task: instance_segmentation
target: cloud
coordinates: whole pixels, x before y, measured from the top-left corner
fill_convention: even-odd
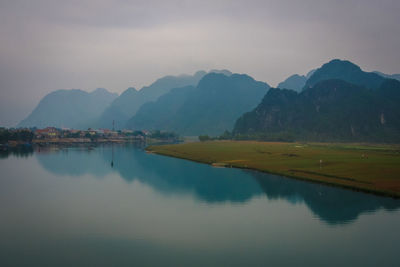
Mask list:
[[[166,74],[193,73],[200,69],[226,68],[236,72],[245,73],[274,85],[294,73],[303,74],[333,58],[345,58],[353,61],[367,70],[379,70],[389,73],[400,72],[398,48],[400,44],[399,12],[400,2],[394,1],[351,0],[347,1],[332,0],[276,1],[193,1],[177,0],[173,1],[83,0],[78,1],[28,0],[2,0],[0,4],[0,80],[1,106],[0,125],[20,120],[31,110],[44,95],[53,90],[64,88],[80,88],[86,90],[102,87],[119,92],[130,86],[139,88]]]

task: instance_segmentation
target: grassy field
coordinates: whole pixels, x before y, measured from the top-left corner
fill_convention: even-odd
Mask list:
[[[353,189],[396,197],[400,197],[400,146],[379,145],[318,143],[288,143],[244,141],[212,141],[208,142],[202,142],[173,145],[151,146],[147,148],[148,151],[164,155],[192,160],[213,165],[217,167],[228,167],[247,168],[307,180],[345,187]]]

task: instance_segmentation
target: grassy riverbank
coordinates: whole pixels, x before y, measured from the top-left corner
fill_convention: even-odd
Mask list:
[[[262,142],[245,141],[211,141],[173,145],[153,146],[148,147],[147,150],[158,154],[187,159],[216,166],[246,168],[307,180],[345,187],[353,189],[396,197],[400,197],[400,146],[355,144],[309,143],[310,144],[296,143]]]

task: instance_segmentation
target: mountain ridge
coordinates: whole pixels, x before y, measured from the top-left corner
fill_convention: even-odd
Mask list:
[[[303,90],[312,87],[317,83],[324,80],[333,79],[337,79],[341,80],[357,85],[365,87],[371,89],[378,89],[385,79],[385,78],[375,73],[362,71],[362,69],[358,65],[346,60],[334,59],[324,64],[313,73],[309,78],[304,86]]]
[[[169,92],[171,89],[188,86],[196,86],[199,81],[207,74],[205,71],[198,71],[192,75],[184,74],[175,76],[171,75],[168,75],[158,79],[150,85],[142,87],[141,89],[136,91],[138,93],[129,94],[129,96],[122,93],[120,97],[115,100],[103,113],[99,119],[98,126],[105,128],[110,128],[113,121],[115,121],[116,129],[124,129],[129,119],[133,117],[141,106],[146,103],[157,100],[161,96]],[[227,74],[232,73],[227,70],[220,70]],[[216,69],[211,71],[217,71]],[[125,98],[122,100],[119,98]]]
[[[277,85],[277,88],[286,89],[290,89],[299,92],[303,89],[306,83],[307,79],[307,77],[303,75],[301,77],[299,74],[295,74],[290,76],[282,82]]]
[[[255,81],[252,77],[242,74],[234,74],[227,76],[223,74],[213,73],[209,73],[200,80],[196,88],[179,88],[175,89],[161,97],[155,102],[143,106],[133,118],[129,122],[128,127],[135,129],[158,129],[174,131],[186,135],[195,135],[204,134],[217,135],[224,131],[233,127],[234,122],[238,116],[256,106],[269,87],[266,83]],[[179,99],[174,108],[170,108],[173,99]],[[154,114],[150,118],[148,114]]]
[[[93,126],[96,119],[111,102],[118,96],[116,93],[112,93],[103,88],[99,88],[91,92],[87,92],[80,89],[62,89],[54,91],[44,96],[32,112],[23,120],[19,123],[17,127],[44,127],[51,126],[58,127],[77,128],[81,129]]]
[[[244,114],[236,121],[233,133],[237,136],[251,136],[262,139],[277,138],[300,140],[327,141],[361,141],[384,142],[400,142],[400,110],[399,106],[400,98],[400,82],[393,80],[385,80],[378,90],[371,89],[349,83],[342,80],[332,79],[322,81],[300,93],[284,89],[270,89],[261,102],[253,111]]]

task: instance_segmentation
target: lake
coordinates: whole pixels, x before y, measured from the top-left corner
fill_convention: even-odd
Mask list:
[[[251,171],[214,167],[185,160],[145,153],[142,148],[131,145],[63,148],[53,147],[29,149],[0,154],[0,266],[357,266],[400,266],[399,250],[400,246],[400,200],[368,194]]]

